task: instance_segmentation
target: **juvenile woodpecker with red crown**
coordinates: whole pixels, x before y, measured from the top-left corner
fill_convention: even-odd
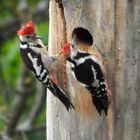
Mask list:
[[[108,86],[107,84],[101,68],[100,66],[100,62],[97,59],[97,58],[90,54],[86,52],[82,51],[78,48],[78,44],[77,42],[78,38],[75,33],[71,44],[66,44],[64,45],[62,50],[65,58],[72,64],[71,69],[72,67],[72,72],[74,72],[74,74],[78,82],[82,85],[91,93],[92,97],[93,104],[94,104],[99,114],[101,115],[102,110],[104,111],[107,116],[107,111],[110,103],[109,98],[107,93],[108,91]],[[93,41],[89,32],[86,30],[82,28],[79,28],[79,30],[81,30],[85,31],[84,37],[87,37],[88,39],[86,39],[84,43],[87,43],[90,37],[92,43],[92,41]],[[80,32],[79,37],[80,35],[82,39],[82,34]],[[80,40],[82,41],[84,40]],[[88,37],[89,35],[89,38]]]
[[[58,58],[54,57],[49,57],[46,47],[44,45],[41,40],[41,37],[38,36],[35,31],[35,28],[32,21],[29,21],[26,25],[22,26],[17,32],[18,35],[20,40],[20,52],[23,60],[26,65],[34,74],[39,81],[50,90],[53,94],[54,95],[59,98],[59,99],[65,106],[67,110],[74,108],[72,104],[68,98],[65,95],[64,91],[57,85],[52,81],[49,75],[50,73],[51,68],[51,64]]]

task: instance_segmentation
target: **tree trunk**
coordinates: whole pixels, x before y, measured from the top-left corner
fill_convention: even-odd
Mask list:
[[[59,100],[50,93],[48,93],[47,98],[47,140],[140,140],[140,114],[139,101],[140,103],[139,89],[140,77],[138,73],[140,70],[140,50],[139,46],[140,40],[140,0],[110,0],[106,1],[100,0],[54,0],[50,0],[50,21],[49,44],[49,53],[54,54],[59,53],[61,49],[61,42],[71,41],[71,33],[74,28],[80,26],[88,29],[92,33],[94,40],[94,45],[102,52],[106,70],[107,72],[107,77],[112,93],[112,101],[107,118],[104,114],[100,117],[93,106],[89,92],[80,85],[78,83],[72,75],[68,62],[65,66],[65,62],[62,57],[58,66],[56,69],[58,83],[68,94],[76,109],[69,112],[66,111],[65,107],[61,104]]]

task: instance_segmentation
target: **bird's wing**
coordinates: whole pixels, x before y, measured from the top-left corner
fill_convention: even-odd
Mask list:
[[[103,109],[105,113],[107,116],[108,105],[109,107],[110,102],[109,98],[107,94],[107,88],[106,81],[103,74],[102,70],[99,64],[94,62],[93,60],[92,63],[92,69],[94,77],[94,81],[90,88],[89,89],[92,94],[92,99],[95,106],[99,113],[101,114],[101,112]]]
[[[102,90],[100,88],[104,88],[104,91],[106,87],[105,83],[105,79],[101,68],[99,64],[93,60],[91,62],[91,66],[93,77],[94,77],[93,82],[93,86],[98,88],[98,90],[99,88],[101,93]]]

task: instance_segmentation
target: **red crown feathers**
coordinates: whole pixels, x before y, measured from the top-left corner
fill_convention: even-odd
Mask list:
[[[34,25],[32,21],[28,21],[30,22],[27,22],[27,24],[23,26],[17,31],[17,35],[29,35],[35,32],[35,30]]]

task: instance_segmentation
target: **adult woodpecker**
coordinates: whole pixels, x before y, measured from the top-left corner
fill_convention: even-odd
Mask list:
[[[65,44],[63,47],[63,53],[65,58],[71,63],[72,63],[72,71],[73,71],[76,78],[91,94],[92,96],[93,105],[94,104],[100,116],[103,109],[106,115],[107,115],[107,111],[110,103],[109,98],[107,93],[108,87],[106,83],[105,78],[103,74],[102,70],[100,66],[100,62],[98,62],[97,58],[90,54],[86,52],[79,50],[76,40],[80,41],[76,38],[76,34],[73,38],[72,43],[70,44]]]
[[[52,81],[49,75],[50,73],[51,66],[50,66],[53,61],[47,54],[47,50],[43,44],[39,36],[36,35],[34,26],[32,21],[29,21],[29,22],[18,30],[17,33],[19,37],[20,41],[20,52],[23,60],[26,65],[34,74],[39,81],[50,90],[53,94],[54,95],[59,98],[59,99],[65,106],[68,111],[70,110],[68,109],[74,108],[72,104],[69,99],[65,96],[64,91],[57,85]],[[41,50],[42,54],[38,53],[36,53],[33,49],[33,48],[37,48],[37,49]],[[46,61],[45,59],[46,57]],[[44,54],[46,55],[43,55]]]

